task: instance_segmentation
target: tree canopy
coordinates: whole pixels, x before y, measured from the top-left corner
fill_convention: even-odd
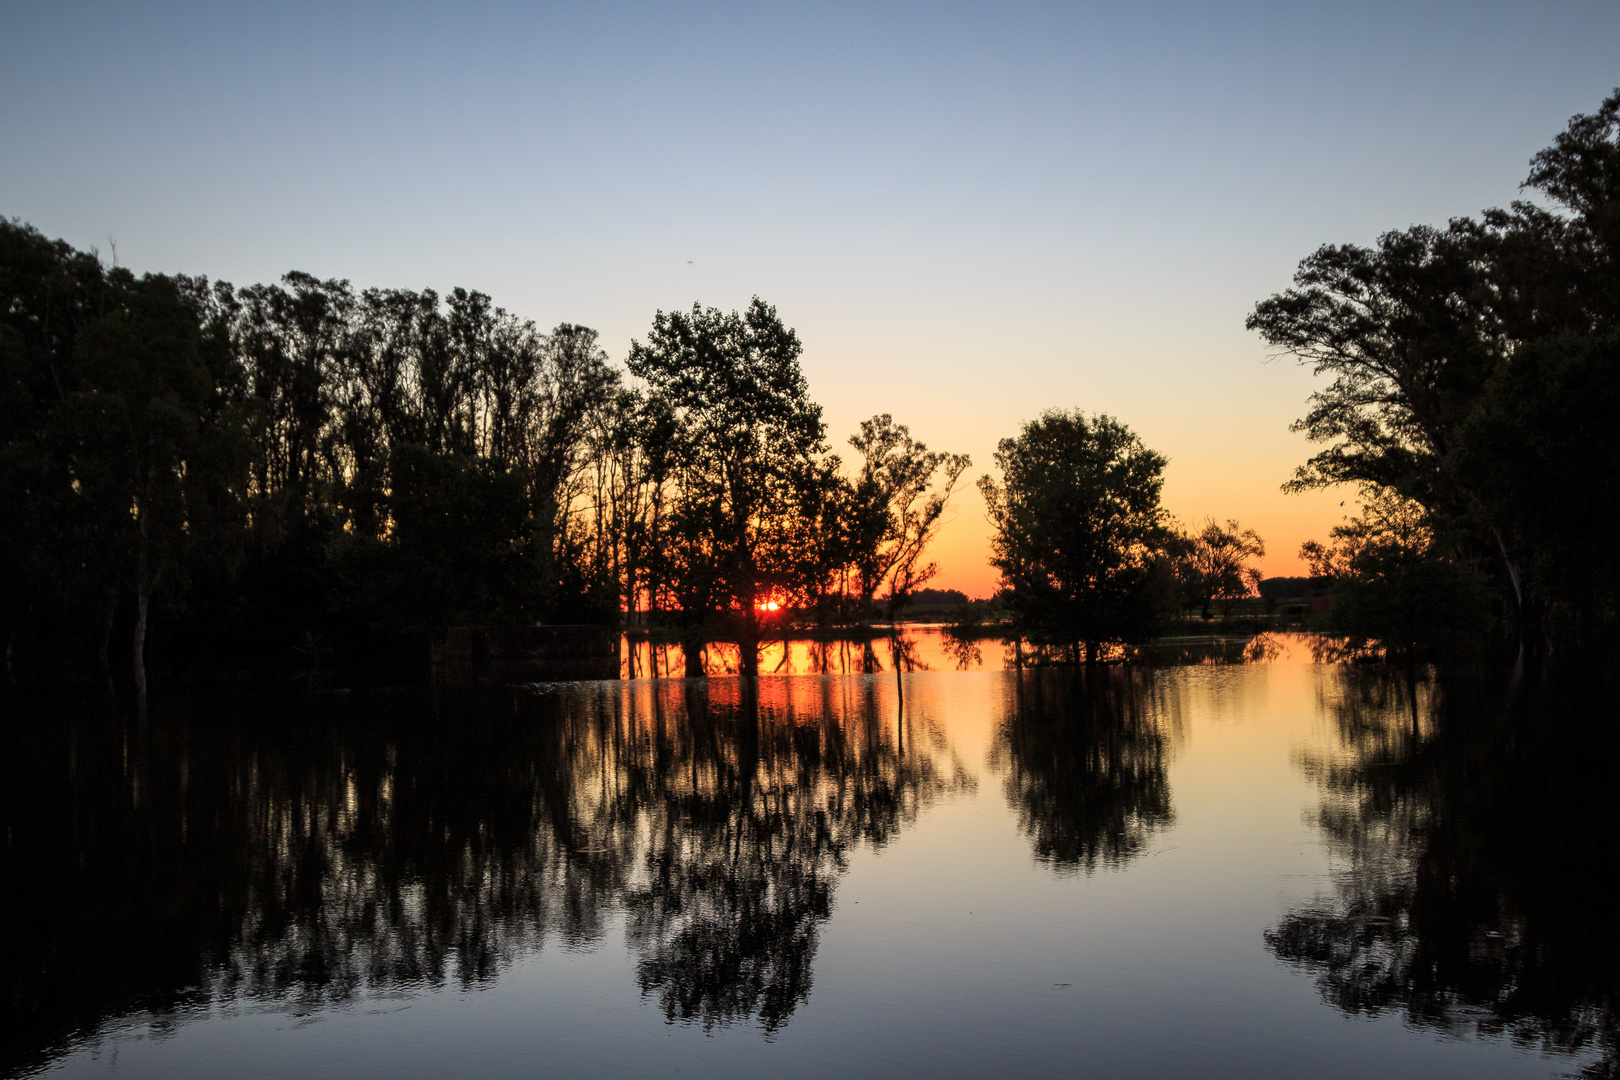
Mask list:
[[[1257,533],[1230,519],[1222,526],[1210,518],[1198,532],[1179,537],[1175,545],[1176,571],[1186,598],[1192,606],[1200,607],[1203,619],[1210,619],[1210,606],[1213,600],[1239,598],[1259,589],[1260,571],[1250,564],[1250,560],[1265,557],[1264,543]]]
[[[751,672],[766,621],[781,627],[795,608],[822,620],[870,617],[851,582],[886,583],[896,604],[934,573],[926,553],[966,459],[932,452],[887,418],[858,479],[830,452],[800,364],[801,342],[771,306],[757,299],[742,313],[702,307],[659,315],[622,370],[610,362],[594,330],[566,322],[546,332],[473,290],[362,289],[302,272],[244,288],[199,277],[132,274],[17,222],[0,220],[0,626],[12,677],[67,676],[108,655],[143,675],[149,640],[164,659],[193,666],[354,667],[410,678],[451,625],[514,626],[543,622],[676,627],[688,642],[689,673],[701,675],[703,641],[736,640]]]
[[[992,526],[991,562],[1000,574],[1000,596],[1021,631],[1033,639],[1067,646],[1094,661],[1105,643],[1143,640],[1158,628],[1172,601],[1173,579],[1164,550],[1170,534],[1160,499],[1166,458],[1146,448],[1135,434],[1111,416],[1052,410],[1025,424],[1018,436],[1001,440],[994,458],[1002,479],[985,475],[979,482]]]
[[[1438,557],[1490,565],[1523,626],[1542,626],[1554,605],[1609,619],[1615,615],[1616,546],[1595,536],[1581,492],[1612,511],[1617,476],[1612,417],[1603,407],[1620,393],[1620,366],[1614,363],[1613,333],[1620,324],[1620,90],[1591,114],[1578,116],[1534,159],[1523,186],[1548,198],[1550,208],[1524,200],[1440,227],[1423,225],[1386,233],[1372,246],[1326,245],[1300,263],[1294,287],[1258,303],[1246,323],[1269,344],[1300,359],[1328,380],[1295,427],[1323,446],[1284,487],[1293,491],[1348,482],[1416,501],[1427,515]]]
[[[816,459],[826,451],[820,407],[812,402],[798,361],[802,348],[795,332],[783,325],[775,309],[756,297],[744,314],[694,306],[690,314],[658,312],[646,343],[632,343],[627,365],[671,411],[675,489],[665,534],[671,574],[689,628],[721,615],[735,624],[746,674],[757,674],[760,606],[776,595],[785,601],[798,556],[795,494],[814,478]]]

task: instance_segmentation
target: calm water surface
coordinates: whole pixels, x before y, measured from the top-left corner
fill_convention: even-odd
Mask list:
[[[173,1077],[712,1076],[1484,1077],[1613,1075],[1620,1038],[1620,937],[1615,928],[1614,702],[1481,669],[1408,680],[1384,669],[1315,662],[1308,639],[1216,649],[1181,662],[1092,673],[1000,670],[999,644],[973,656],[920,632],[904,673],[864,674],[792,653],[782,669],[857,672],[765,676],[752,696],[738,678],[563,684],[454,700],[419,691],[287,696],[199,695],[156,699],[144,725],[94,701],[12,701],[0,737],[5,1023],[0,1075]]]

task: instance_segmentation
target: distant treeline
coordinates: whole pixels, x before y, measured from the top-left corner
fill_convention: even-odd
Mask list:
[[[968,459],[931,451],[885,414],[861,424],[850,471],[828,450],[820,408],[808,398],[797,335],[758,299],[742,314],[701,308],[659,315],[622,370],[610,364],[593,331],[565,323],[546,333],[477,292],[355,288],[301,273],[245,289],[196,277],[130,273],[19,222],[0,221],[0,628],[12,677],[52,676],[130,660],[141,674],[148,640],[166,661],[196,667],[399,663],[420,669],[430,641],[452,624],[660,621],[695,641],[716,636],[757,643],[763,619],[789,607],[826,624],[867,615],[879,596],[895,611],[935,573],[924,554]]]
[[[1329,378],[1295,428],[1324,446],[1285,487],[1296,491],[1350,483],[1361,488],[1362,512],[1301,552],[1316,575],[1331,581],[1336,628],[1405,651],[1461,637],[1494,612],[1535,640],[1613,625],[1620,583],[1620,305],[1620,90],[1592,114],[1575,116],[1548,148],[1535,155],[1523,186],[1546,197],[1551,209],[1524,200],[1468,218],[1386,233],[1371,247],[1328,244],[1300,263],[1293,288],[1258,303],[1247,323],[1268,342]]]
[[[965,605],[972,602],[964,592],[954,589],[943,589],[925,588],[917,591],[911,598],[914,605],[920,607],[952,607]]]
[[[1310,579],[1305,577],[1290,576],[1263,579],[1259,584],[1259,593],[1262,598],[1269,600],[1300,599],[1310,597]]]

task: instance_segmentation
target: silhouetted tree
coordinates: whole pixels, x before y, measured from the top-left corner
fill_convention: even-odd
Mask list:
[[[447,621],[615,620],[618,562],[596,557],[624,546],[601,538],[618,518],[587,498],[587,437],[617,400],[619,379],[590,330],[566,324],[546,335],[472,291],[354,290],[348,282],[292,272],[279,283],[238,288],[200,278],[137,277],[14,222],[0,223],[0,368],[4,369],[3,550],[4,633],[14,676],[19,643],[36,673],[55,655],[93,649],[105,660],[117,626],[140,676],[150,628],[196,663],[254,661],[303,663],[333,654],[410,654]]]
[[[184,597],[195,551],[210,548],[220,563],[233,542],[232,501],[245,494],[247,453],[241,434],[240,383],[229,357],[205,347],[195,296],[187,281],[158,275],[140,277],[44,239],[27,226],[0,221],[0,302],[6,309],[0,328],[0,364],[4,367],[7,427],[0,467],[6,507],[3,526],[8,662],[20,633],[31,651],[56,634],[95,642],[104,662],[115,621],[123,611],[136,683],[144,686],[146,641],[155,611]]]
[[[1112,417],[1050,411],[1025,425],[1018,437],[1001,440],[994,460],[1003,473],[1000,483],[987,475],[979,481],[993,527],[991,561],[1001,576],[1001,598],[1021,634],[1071,647],[1077,659],[1083,645],[1086,661],[1094,661],[1102,644],[1150,637],[1173,607],[1174,577],[1164,552],[1169,536],[1160,498],[1165,458],[1145,448],[1138,437]]]
[[[1210,619],[1210,603],[1217,598],[1226,599],[1242,597],[1259,588],[1260,572],[1247,564],[1251,560],[1265,555],[1263,540],[1252,530],[1243,530],[1236,520],[1228,520],[1224,528],[1212,519],[1207,519],[1204,527],[1196,533],[1184,535],[1177,546],[1176,571],[1184,592],[1193,605],[1201,608],[1202,619]]]
[[[1331,530],[1332,544],[1309,541],[1299,552],[1315,576],[1330,581],[1334,606],[1328,623],[1334,630],[1349,635],[1357,648],[1378,642],[1390,656],[1410,661],[1455,647],[1457,633],[1477,623],[1481,615],[1477,591],[1466,568],[1439,556],[1428,513],[1417,503],[1388,490],[1366,489],[1362,513]]]
[[[825,451],[820,407],[810,401],[798,360],[802,348],[795,333],[783,325],[775,310],[756,297],[744,315],[694,306],[690,314],[658,312],[645,344],[633,342],[626,365],[673,413],[674,496],[666,536],[673,567],[670,574],[688,633],[688,673],[692,675],[699,632],[718,617],[729,622],[741,649],[743,674],[757,675],[761,602],[788,586],[800,554],[794,547],[796,495],[813,473],[816,457]]]
[[[914,592],[936,576],[937,564],[921,562],[923,553],[942,525],[944,512],[959,480],[971,463],[967,455],[933,452],[910,436],[907,426],[894,424],[888,413],[861,422],[860,432],[848,441],[862,456],[860,471],[854,483],[848,517],[851,536],[850,560],[854,568],[861,614],[868,612],[879,588],[888,584],[888,616],[892,622]]]
[[[0,599],[9,673],[38,671],[55,661],[127,641],[141,673],[149,630],[192,664],[389,665],[399,674],[424,667],[430,639],[457,623],[600,622],[673,613],[685,638],[689,674],[701,674],[703,646],[712,637],[738,640],[743,672],[757,671],[761,602],[812,609],[822,622],[847,612],[852,577],[889,588],[891,615],[936,571],[924,556],[967,459],[929,452],[883,416],[864,428],[861,494],[823,443],[820,410],[807,396],[796,335],[761,301],[742,314],[703,309],[658,316],[646,345],[633,345],[630,366],[645,385],[627,389],[589,329],[565,323],[546,334],[472,290],[366,289],[300,272],[242,288],[201,278],[135,277],[13,221],[0,223],[0,363],[5,431],[0,460]]]
[[[818,626],[825,626],[837,616],[847,615],[848,577],[857,539],[854,486],[842,472],[842,463],[836,454],[819,458],[803,475],[796,491],[795,536],[791,546],[799,553],[790,574],[790,591],[810,609]]]
[[[1525,344],[1493,374],[1481,403],[1461,429],[1455,461],[1458,472],[1501,531],[1510,550],[1525,552],[1527,575],[1584,617],[1611,615],[1620,590],[1620,551],[1611,522],[1620,519],[1620,378],[1620,332]]]
[[[1284,488],[1298,490],[1342,483],[1369,485],[1418,501],[1428,512],[1442,558],[1494,561],[1524,627],[1543,621],[1549,587],[1571,600],[1570,585],[1582,579],[1563,537],[1581,532],[1586,515],[1541,501],[1539,527],[1522,528],[1528,503],[1513,499],[1480,459],[1497,457],[1510,475],[1546,465],[1553,488],[1565,463],[1539,459],[1541,438],[1556,438],[1557,424],[1533,434],[1513,427],[1530,417],[1491,389],[1535,381],[1514,368],[1534,368],[1551,354],[1526,347],[1542,342],[1568,356],[1586,355],[1576,340],[1608,333],[1620,322],[1620,132],[1620,91],[1592,114],[1574,117],[1551,146],[1534,156],[1526,185],[1551,198],[1552,211],[1524,201],[1440,228],[1420,226],[1382,236],[1374,248],[1327,245],[1300,263],[1293,288],[1258,303],[1246,323],[1270,344],[1296,356],[1333,381],[1312,396],[1310,411],[1295,427],[1326,446]],[[1613,488],[1612,462],[1600,454],[1582,473],[1606,492]],[[1505,443],[1481,445],[1487,429]],[[1613,592],[1600,605],[1613,614]]]

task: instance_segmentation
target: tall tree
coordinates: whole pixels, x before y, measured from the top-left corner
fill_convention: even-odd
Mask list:
[[[1068,647],[1092,663],[1106,642],[1139,640],[1154,633],[1168,609],[1173,580],[1164,552],[1168,537],[1167,518],[1159,502],[1166,458],[1146,448],[1135,434],[1112,417],[1052,410],[1027,423],[1018,437],[1001,440],[994,459],[1003,476],[999,483],[988,474],[979,481],[993,527],[991,563],[1000,573],[1000,593],[1021,634]]]
[[[87,385],[76,344],[79,331],[106,311],[107,291],[104,267],[94,253],[77,251],[62,241],[50,241],[30,226],[0,218],[0,617],[4,622],[7,675],[15,675],[19,666],[64,663],[70,650],[41,647],[45,644],[95,643],[104,660],[119,592],[110,544],[115,525],[96,513],[65,449],[60,409]]]
[[[850,510],[851,551],[863,619],[880,587],[888,585],[888,615],[892,621],[913,594],[936,575],[937,564],[922,561],[923,553],[943,523],[945,510],[961,476],[971,464],[969,456],[931,451],[924,444],[912,438],[906,425],[896,425],[888,413],[862,421],[859,432],[848,441],[863,456],[860,471],[854,485]]]
[[[1603,334],[1620,324],[1620,97],[1618,90],[1593,114],[1574,117],[1551,146],[1534,156],[1525,186],[1547,196],[1551,210],[1523,201],[1439,228],[1420,226],[1382,236],[1373,248],[1327,245],[1301,262],[1292,288],[1260,302],[1246,321],[1264,340],[1331,378],[1295,427],[1326,447],[1301,467],[1285,489],[1299,490],[1341,483],[1370,484],[1420,502],[1437,532],[1437,551],[1464,559],[1493,552],[1523,625],[1535,623],[1545,610],[1547,558],[1536,545],[1544,538],[1513,527],[1514,509],[1493,498],[1479,473],[1459,463],[1463,440],[1490,398],[1490,387],[1514,380],[1507,373],[1530,357],[1526,346]]]
[[[645,344],[633,341],[626,366],[671,410],[674,425],[675,499],[670,518],[669,544],[687,641],[688,674],[698,674],[696,642],[702,627],[717,618],[729,623],[739,643],[743,673],[757,675],[761,602],[789,585],[799,553],[794,549],[794,496],[814,470],[815,459],[826,451],[820,407],[812,402],[798,361],[802,348],[795,332],[783,325],[775,309],[756,297],[743,314],[694,305],[690,314],[657,312]]]
[[[1584,622],[1612,614],[1620,591],[1620,550],[1612,523],[1620,518],[1620,363],[1620,330],[1528,344],[1494,375],[1481,404],[1462,430],[1455,466],[1501,530],[1510,549],[1526,553],[1526,577],[1568,606]]]

